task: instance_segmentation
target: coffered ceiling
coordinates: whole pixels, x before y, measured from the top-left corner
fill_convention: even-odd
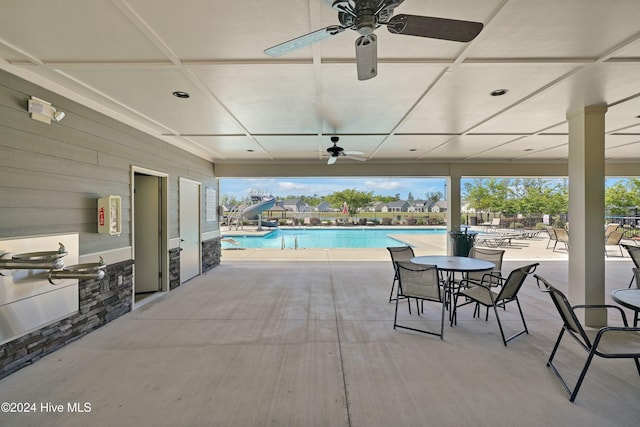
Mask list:
[[[325,151],[331,135],[339,135],[342,148],[361,152],[371,163],[430,162],[566,162],[568,156],[567,113],[589,105],[606,105],[606,162],[640,162],[640,0],[406,0],[395,9],[395,14],[412,14],[482,22],[485,28],[472,42],[462,43],[394,34],[378,27],[378,77],[364,81],[357,80],[354,43],[359,34],[349,31],[274,59],[264,54],[263,49],[338,22],[337,13],[325,0],[58,0],[54,2],[3,0],[0,9],[0,67],[219,164],[252,163],[326,163]],[[190,93],[188,100],[171,95],[175,90]],[[490,96],[496,89],[508,89],[504,96]]]

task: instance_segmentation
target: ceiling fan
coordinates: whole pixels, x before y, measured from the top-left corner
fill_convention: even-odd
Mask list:
[[[269,48],[264,51],[267,55],[275,57],[283,55],[297,49],[334,36],[348,29],[358,32],[361,36],[355,41],[358,79],[363,80],[371,79],[377,75],[377,38],[373,31],[384,24],[390,33],[407,35],[461,42],[468,42],[474,39],[483,28],[483,23],[477,22],[404,14],[393,16],[394,9],[405,0],[324,0],[334,9],[338,11],[339,25],[332,25],[301,36]]]
[[[365,154],[359,151],[345,151],[342,147],[336,146],[339,140],[339,136],[332,136],[331,139],[333,145],[325,150],[329,153],[329,158],[327,162],[328,165],[331,165],[337,162],[338,157],[344,157],[355,160],[360,161],[365,161],[368,159],[362,155]]]

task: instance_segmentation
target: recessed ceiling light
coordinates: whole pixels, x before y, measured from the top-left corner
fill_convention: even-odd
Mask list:
[[[490,93],[491,96],[501,96],[506,94],[507,92],[508,94],[508,89],[498,89],[491,92]]]
[[[186,92],[182,91],[175,91],[171,94],[176,97],[178,98],[185,99],[190,98],[190,94]]]

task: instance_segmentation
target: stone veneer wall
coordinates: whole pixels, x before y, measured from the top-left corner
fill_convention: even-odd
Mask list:
[[[220,264],[221,258],[221,237],[211,239],[202,242],[202,272],[203,274],[214,268],[216,266]]]
[[[74,341],[130,311],[132,302],[133,266],[133,261],[129,260],[107,266],[104,280],[83,280],[79,282],[79,312],[74,315],[4,344],[0,345],[0,379],[8,375]],[[122,283],[118,285],[118,279],[121,275]]]
[[[169,249],[169,289],[172,290],[180,286],[181,285],[180,278],[180,248]]]

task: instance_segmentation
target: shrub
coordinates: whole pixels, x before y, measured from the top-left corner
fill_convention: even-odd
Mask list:
[[[311,217],[313,218],[310,218],[309,223],[312,226],[317,226],[321,224],[321,222],[320,218],[315,217]]]

